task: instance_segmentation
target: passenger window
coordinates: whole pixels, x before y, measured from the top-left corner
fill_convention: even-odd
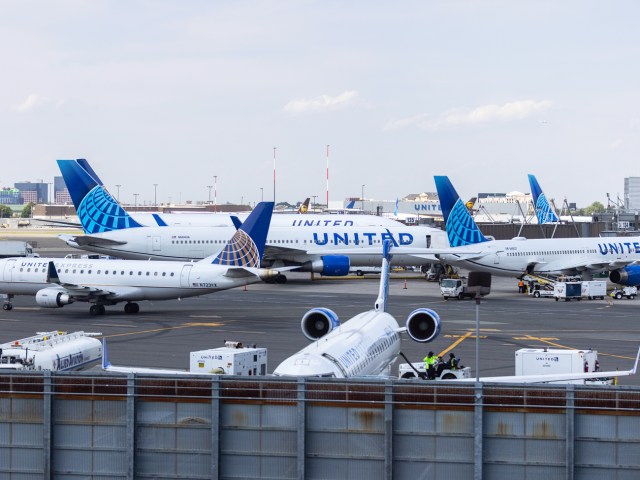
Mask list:
[[[174,276],[174,273],[172,272],[171,271],[170,276]]]

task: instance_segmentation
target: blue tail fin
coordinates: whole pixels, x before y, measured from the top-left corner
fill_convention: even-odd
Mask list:
[[[104,185],[100,178],[99,178],[97,174],[92,168],[89,163],[86,159],[76,159],[77,163],[96,181],[96,183],[102,186]]]
[[[533,174],[529,174],[528,177],[532,193],[535,210],[538,221],[539,224],[554,223],[559,221],[558,217],[548,201],[537,180]]]
[[[103,337],[102,344],[103,347],[102,352],[102,369],[106,369],[112,365],[108,359],[107,346],[106,337]]]
[[[211,263],[221,265],[244,267],[253,267],[258,268],[263,255],[274,204],[273,202],[260,202],[236,232],[224,249],[217,255]]]
[[[88,170],[75,160],[57,160],[58,164],[82,225],[85,233],[90,234],[142,226],[126,212],[101,184],[95,173],[92,175]],[[91,173],[93,170],[89,166]],[[89,164],[85,162],[86,167]]]
[[[435,176],[434,178],[445,222],[446,230],[449,240],[450,245],[453,247],[475,244],[488,241],[488,239],[483,235],[451,183],[447,176]]]

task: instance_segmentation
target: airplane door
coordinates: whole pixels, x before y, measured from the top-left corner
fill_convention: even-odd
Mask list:
[[[192,265],[184,265],[181,274],[180,283],[181,287],[189,287],[189,278],[190,272],[192,268]]]
[[[159,236],[149,236],[148,239],[148,245],[150,250],[153,251],[157,252],[161,251],[161,237]]]
[[[500,257],[498,253],[496,253],[494,257],[494,264],[499,264],[500,262]]]
[[[431,246],[431,235],[426,235],[426,248],[430,248]]]
[[[5,263],[4,274],[4,282],[8,282],[12,281],[12,272],[15,267],[15,264],[16,260],[9,260]]]

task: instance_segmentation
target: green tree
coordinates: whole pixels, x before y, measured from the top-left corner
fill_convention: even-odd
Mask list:
[[[13,212],[9,206],[2,204],[0,204],[0,218],[11,218],[13,214]]]
[[[31,218],[32,216],[32,211],[34,205],[35,205],[32,201],[24,206],[21,212],[21,218]]]
[[[588,206],[583,209],[585,215],[591,215],[595,213],[601,213],[606,211],[606,210],[605,206],[601,203],[597,201],[594,202]]]

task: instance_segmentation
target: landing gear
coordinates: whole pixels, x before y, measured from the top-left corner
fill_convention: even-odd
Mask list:
[[[129,303],[125,304],[124,309],[125,313],[130,314],[134,314],[139,312],[139,305],[136,303]]]
[[[4,295],[3,297],[6,299],[4,304],[3,305],[3,310],[8,311],[12,310],[13,308],[13,304],[12,306],[11,300],[13,297],[13,295]]]
[[[101,305],[95,304],[90,307],[90,311],[89,311],[91,315],[104,315],[105,311],[105,309],[104,305]]]
[[[287,278],[285,275],[281,274],[279,274],[278,276],[277,274],[275,281],[279,284],[284,284],[287,282]]]

